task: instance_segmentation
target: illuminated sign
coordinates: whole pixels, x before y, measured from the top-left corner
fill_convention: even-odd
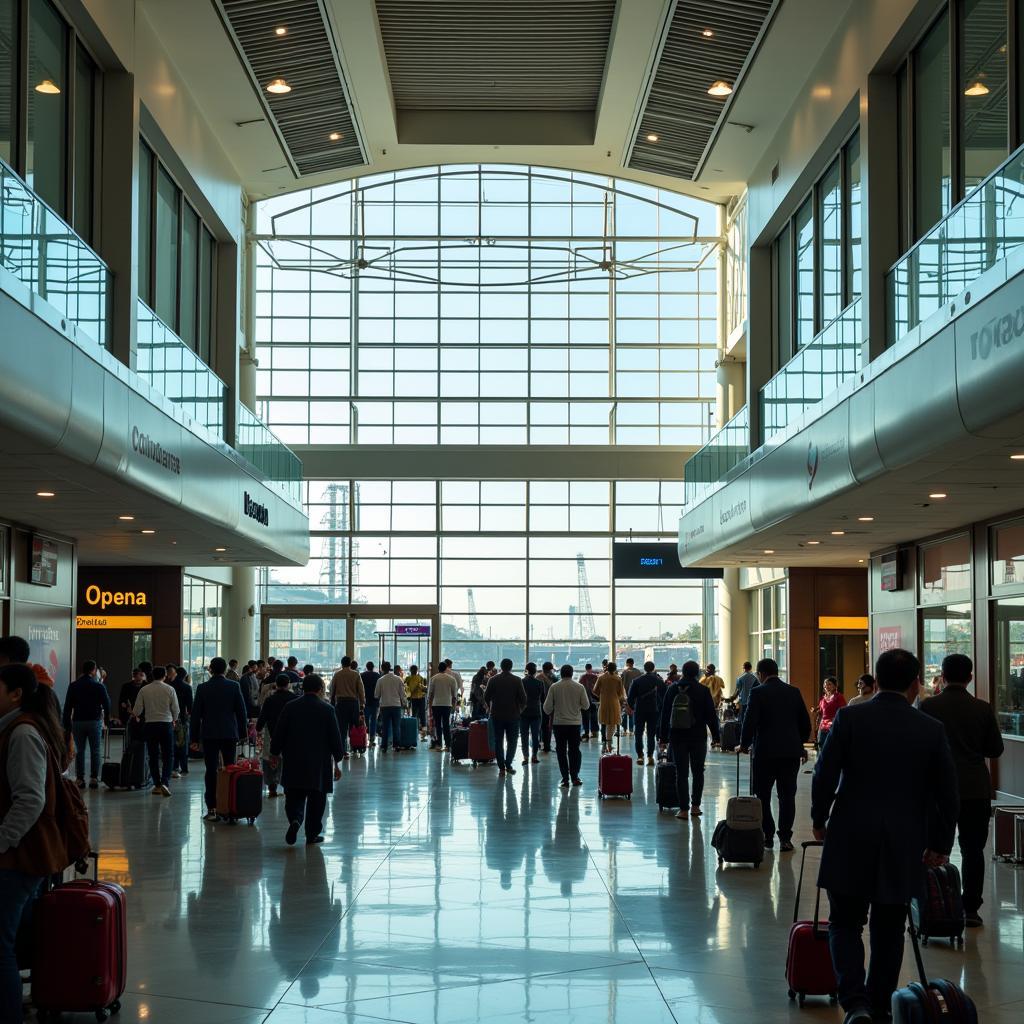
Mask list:
[[[680,564],[676,543],[645,543],[615,542],[613,546],[613,578],[618,579],[688,579],[721,578],[724,570],[714,568],[704,569],[684,567]]]
[[[869,627],[869,621],[867,616],[836,616],[820,615],[818,619],[818,630],[856,630],[867,631]]]
[[[123,616],[98,614],[100,615],[82,615],[76,616],[76,628],[80,630],[119,629],[152,630],[152,616],[134,615]]]
[[[94,607],[98,606],[102,610],[114,606],[147,606],[147,594],[142,591],[115,591],[103,590],[95,584],[90,584],[85,591],[85,599],[87,604]]]
[[[395,636],[416,637],[430,637],[430,626],[423,624],[395,624]]]
[[[53,541],[34,535],[31,539],[31,572],[30,579],[33,584],[52,587],[57,584],[58,555],[57,544]]]

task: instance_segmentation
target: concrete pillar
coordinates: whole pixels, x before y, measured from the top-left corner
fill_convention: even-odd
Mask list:
[[[755,661],[749,648],[749,629],[750,593],[740,588],[740,570],[736,568],[725,568],[723,578],[719,584],[719,673],[729,684],[741,673],[743,661]]]
[[[227,658],[236,657],[243,662],[257,656],[256,637],[256,569],[250,566],[233,566],[231,586],[225,589],[223,620],[223,650]]]

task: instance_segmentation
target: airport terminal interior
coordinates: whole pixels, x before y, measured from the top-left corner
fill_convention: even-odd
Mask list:
[[[841,971],[840,901],[892,854],[852,843],[843,880],[829,866],[829,830],[875,778],[861,821],[927,821],[934,841],[944,798],[986,810],[984,842],[945,845],[966,880],[960,928],[921,947],[925,972],[962,988],[983,1024],[1024,1020],[1024,377],[1024,1],[988,0],[0,0],[0,847],[0,904],[20,878],[46,879],[20,922],[0,907],[0,1022],[32,1020],[280,1024],[588,1021],[708,1024],[940,1020],[858,1003],[863,992]],[[28,662],[42,695],[62,710],[100,882],[111,884],[111,951],[68,910],[76,871],[35,870],[12,825],[25,790],[7,663]],[[286,842],[298,783],[274,785],[282,717],[263,727],[277,659],[294,668],[285,690],[321,676],[344,745],[320,833]],[[751,859],[721,855],[769,741],[752,711],[778,675],[799,720],[793,836],[762,791]],[[506,660],[517,678],[537,665],[544,717],[503,766],[499,693]],[[236,742],[191,722],[223,680],[218,658],[238,660],[224,686],[241,701]],[[905,717],[906,737],[856,761],[849,731],[885,707]],[[162,666],[177,667],[173,778],[153,729]],[[966,685],[991,739],[971,746],[935,710]],[[828,981],[806,989],[789,972],[792,924],[807,926]],[[210,803],[236,755],[259,796],[252,813]],[[904,651],[917,658],[912,716],[884,680]],[[821,850],[817,795],[839,756],[848,757]],[[110,697],[94,757],[81,692],[99,682]],[[913,746],[924,721],[979,792]],[[698,750],[680,737],[701,714],[680,679],[701,679],[711,708]],[[655,672],[659,742],[643,746],[642,680]],[[676,770],[705,762],[704,792],[679,802]],[[334,749],[310,731],[300,752],[333,767]],[[449,713],[435,674],[447,659],[458,705]],[[909,931],[898,986],[919,978]],[[567,726],[548,694],[582,699]],[[337,680],[343,657],[367,676]],[[95,995],[108,968],[115,994]]]

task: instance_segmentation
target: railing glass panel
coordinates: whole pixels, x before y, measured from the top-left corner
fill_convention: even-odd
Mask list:
[[[138,316],[136,372],[166,397],[180,407],[197,422],[222,439],[224,439],[226,388],[223,382],[142,300],[138,300]]]
[[[238,404],[236,450],[264,475],[265,482],[279,490],[294,503],[301,503],[302,464],[298,457],[272,433],[270,429],[244,405]]]
[[[105,263],[60,217],[37,196],[7,164],[0,160],[0,265],[53,307],[84,334],[102,347],[107,347],[109,335],[107,319],[110,274]]]
[[[684,469],[684,503],[689,504],[700,500],[724,480],[729,471],[749,454],[749,407],[745,406],[710,438],[708,442],[686,462]]]
[[[1021,147],[969,194],[891,268],[887,276],[888,334],[887,340],[890,345],[966,288],[983,273],[1024,243],[1024,147]]]
[[[761,390],[761,443],[782,430],[807,410],[821,401],[860,369],[862,337],[861,300],[857,299],[788,362]]]

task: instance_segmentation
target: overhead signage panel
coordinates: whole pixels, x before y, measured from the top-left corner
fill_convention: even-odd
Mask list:
[[[99,615],[80,615],[76,617],[76,629],[81,630],[113,630],[118,629],[129,630],[152,630],[152,616],[132,615],[122,616],[97,614]]]

